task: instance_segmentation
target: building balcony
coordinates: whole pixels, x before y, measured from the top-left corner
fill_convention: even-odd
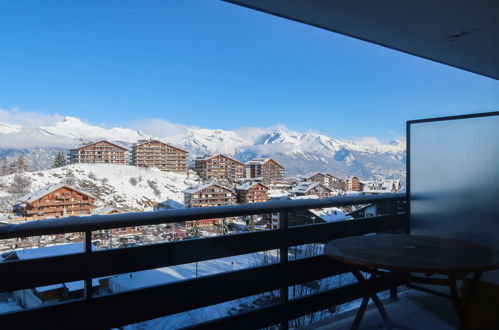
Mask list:
[[[171,210],[146,213],[133,213],[102,216],[68,217],[63,220],[47,220],[0,227],[0,239],[79,232],[85,232],[85,252],[73,254],[4,262],[0,263],[0,286],[4,292],[83,280],[85,284],[84,297],[52,305],[12,312],[0,315],[0,324],[5,328],[36,329],[53,326],[54,319],[59,324],[70,324],[74,328],[91,328],[97,325],[102,328],[111,328],[185,312],[247,297],[275,291],[278,298],[250,309],[243,313],[229,313],[224,317],[191,325],[200,328],[222,328],[237,324],[254,327],[264,327],[282,323],[305,314],[359,298],[359,286],[334,287],[303,297],[290,298],[287,293],[292,287],[344,273],[346,269],[341,264],[333,262],[321,254],[298,259],[291,259],[293,247],[314,243],[322,243],[331,239],[347,236],[390,231],[404,231],[408,226],[406,214],[402,213],[364,219],[294,227],[287,227],[287,215],[290,210],[370,203],[378,201],[397,202],[406,199],[404,194],[354,197],[337,197],[321,200],[279,201],[230,206]],[[260,231],[107,250],[92,250],[92,233],[114,228],[144,226],[208,219],[225,218],[255,214],[267,214],[280,212],[280,229]],[[92,281],[100,278],[164,267],[246,255],[277,249],[277,262],[168,283],[126,291],[112,292],[106,295],[92,294]],[[384,290],[394,287],[391,283],[379,282],[379,289]]]

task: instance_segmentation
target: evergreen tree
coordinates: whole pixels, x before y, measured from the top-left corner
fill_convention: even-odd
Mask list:
[[[222,220],[220,226],[220,232],[222,235],[226,235],[228,232],[228,228],[226,220],[226,218],[222,218]]]
[[[256,223],[254,214],[253,216],[252,214],[249,218],[247,226],[247,230],[251,232],[254,231],[255,231],[256,228],[255,227]]]
[[[189,231],[189,237],[194,238],[196,238],[201,237],[201,233],[199,221],[196,221],[194,225],[194,226],[191,227]]]
[[[63,152],[58,152],[55,157],[54,160],[52,167],[52,168],[56,168],[61,167],[65,165],[65,157]]]

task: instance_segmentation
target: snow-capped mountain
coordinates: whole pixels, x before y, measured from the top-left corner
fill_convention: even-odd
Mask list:
[[[164,138],[165,141],[180,147],[198,156],[209,154],[233,154],[252,144],[251,142],[240,137],[236,132],[232,131],[201,129],[189,129],[187,134],[179,135],[168,138]]]
[[[281,163],[286,169],[289,175],[296,175],[314,171],[326,171],[338,176],[356,175],[363,179],[371,179],[379,177],[398,179],[405,179],[405,140],[395,140],[385,144],[373,138],[366,138],[353,141],[336,139],[325,135],[311,132],[302,133],[281,129],[264,130],[259,128],[245,134],[229,130],[197,128],[188,128],[185,133],[172,136],[166,135],[153,137],[188,151],[191,158],[204,155],[221,153],[230,155],[242,161],[246,161],[254,157],[270,157]],[[92,125],[74,117],[66,117],[53,125],[30,128],[0,122],[0,158],[22,154],[27,155],[30,168],[38,170],[45,168],[50,164],[56,151],[75,147],[79,144],[104,139],[129,146],[138,140],[152,137],[136,130],[121,127],[107,128]]]
[[[14,125],[0,122],[0,134],[8,134],[17,133],[21,132],[22,128],[22,127],[18,125]]]
[[[64,137],[85,142],[102,139],[113,140],[111,141],[133,143],[140,139],[146,138],[147,136],[138,131],[126,128],[116,127],[109,129],[91,125],[77,118],[66,116],[63,121],[57,122],[50,126],[42,126],[38,129],[45,134]]]

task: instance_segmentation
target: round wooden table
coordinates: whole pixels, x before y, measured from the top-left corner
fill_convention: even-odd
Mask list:
[[[409,285],[413,288],[440,295],[444,295],[453,300],[456,311],[460,319],[461,329],[469,326],[467,316],[472,294],[481,276],[484,271],[499,269],[499,252],[493,249],[462,240],[416,235],[399,235],[385,234],[383,235],[357,236],[334,240],[327,243],[324,248],[325,254],[332,259],[345,263],[355,277],[366,289],[366,293],[353,323],[351,329],[358,329],[368,303],[371,298],[382,317],[387,329],[391,329],[395,325],[390,320],[382,304],[376,296],[375,279],[379,276],[388,277]],[[474,274],[468,294],[464,298],[459,296],[456,282],[470,274]],[[436,285],[444,285],[450,287],[450,294],[446,295],[436,291],[417,286],[411,283],[422,283]],[[361,271],[367,272],[372,275],[368,279],[363,276]],[[445,275],[445,278],[431,278],[436,274]]]

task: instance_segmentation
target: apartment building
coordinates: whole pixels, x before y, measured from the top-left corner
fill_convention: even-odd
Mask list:
[[[362,191],[363,189],[363,185],[361,181],[357,177],[353,176],[354,177],[347,178],[345,181],[345,190],[348,191]]]
[[[237,204],[236,194],[233,190],[218,184],[214,184],[210,183],[191,188],[184,191],[184,204],[186,208],[199,207],[221,206],[228,205],[233,205]],[[215,225],[219,223],[221,219],[205,219],[199,220],[199,224],[203,226],[210,225]],[[192,227],[197,221],[186,221],[186,227]]]
[[[233,205],[237,203],[236,195],[234,191],[228,188],[218,184],[208,183],[210,184],[206,184],[184,190],[184,204],[186,208],[195,207],[208,207],[212,206]]]
[[[238,179],[244,177],[244,164],[228,156],[219,154],[220,155],[210,156],[211,157],[198,158],[194,160],[195,169],[199,176],[203,178],[233,180]]]
[[[76,148],[69,150],[69,163],[104,163],[125,164],[125,154],[128,150],[125,148],[104,140],[102,141],[86,144]]]
[[[248,203],[265,202],[269,200],[268,192],[269,188],[261,183],[255,182],[248,182],[242,185],[241,185],[236,188],[238,202],[242,204]]]
[[[142,140],[132,146],[131,164],[135,166],[146,167],[156,167],[163,171],[167,171],[181,173],[187,173],[187,158],[188,152],[186,151],[157,140]]]
[[[52,218],[69,216],[74,215],[89,215],[94,207],[95,197],[69,186],[62,184],[56,184],[47,186],[25,196],[20,198],[16,205],[13,206],[13,210],[17,215],[27,217],[41,217]]]
[[[301,177],[302,181],[309,182],[317,182],[322,184],[325,186],[332,188],[341,189],[341,179],[338,178],[328,173],[318,172],[313,172],[306,174]]]
[[[246,163],[246,176],[248,179],[257,180],[265,184],[279,183],[284,181],[285,168],[279,164],[275,161],[269,158],[254,158]]]

